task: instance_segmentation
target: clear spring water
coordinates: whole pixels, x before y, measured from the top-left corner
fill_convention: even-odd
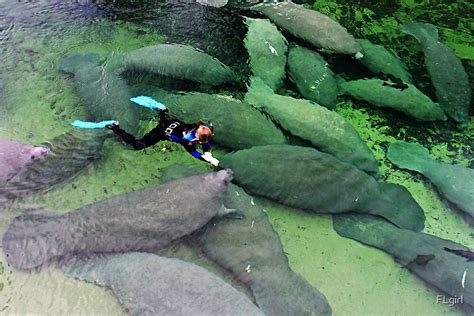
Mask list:
[[[192,45],[218,58],[233,69],[244,79],[250,75],[243,39],[247,30],[241,18],[232,8],[220,9],[205,7],[192,3],[152,1],[23,1],[0,0],[0,138],[7,138],[38,145],[47,143],[64,132],[71,130],[70,121],[87,117],[87,111],[75,93],[73,81],[56,70],[61,57],[76,52],[93,52],[102,56],[106,69],[115,70],[120,54],[148,45],[165,42]],[[307,214],[264,199],[258,199],[280,237],[292,268],[325,294],[335,314],[409,314],[440,315],[470,313],[461,307],[438,303],[436,298],[439,293],[398,264],[388,255],[378,250],[338,236],[333,229],[331,216]],[[406,186],[426,213],[425,232],[472,247],[474,243],[472,229],[467,218],[439,197],[434,187],[424,177],[395,168],[385,158],[386,146],[396,139],[421,142],[440,161],[472,167],[473,124],[459,131],[452,122],[440,124],[420,124],[393,112],[380,110],[342,98],[336,111],[350,121],[381,162],[381,179]],[[441,38],[461,59],[473,83],[472,24],[467,13],[474,8],[468,2],[426,1],[421,2],[317,1],[307,4],[337,20],[358,37],[364,37],[394,50],[408,65],[418,87],[429,96],[434,97],[434,91],[423,63],[423,54],[415,41],[399,32],[400,23],[414,19],[432,23],[440,27]],[[66,211],[119,194],[160,183],[161,169],[175,163],[196,163],[192,158],[175,146],[159,145],[144,152],[134,152],[110,138],[104,143],[103,158],[95,162],[74,178],[42,194],[27,198],[15,209],[5,211],[1,218],[1,232],[5,230],[11,217],[21,211],[20,207],[37,206],[60,211]],[[69,279],[53,266],[41,272],[23,273],[8,267],[3,257],[0,272],[0,310],[6,314],[124,314],[123,310],[111,293],[94,285]],[[230,95],[240,99],[245,91],[245,85],[210,89],[190,83],[136,74],[126,74],[126,80],[135,91],[145,94],[155,87],[176,91],[200,91]],[[333,56],[329,58],[336,72],[347,72],[350,76],[361,77],[360,69]],[[279,93],[298,96],[293,86],[288,82]],[[148,120],[139,121],[140,132],[149,129]],[[196,258],[186,246],[178,246],[180,252]]]

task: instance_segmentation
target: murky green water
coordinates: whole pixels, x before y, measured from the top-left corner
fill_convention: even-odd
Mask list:
[[[154,1],[35,1],[31,2],[0,0],[0,139],[12,139],[34,145],[47,144],[72,129],[70,122],[77,119],[91,119],[90,112],[76,92],[73,78],[58,71],[57,67],[63,57],[76,53],[97,53],[101,58],[104,72],[119,73],[122,55],[145,46],[162,43],[179,43],[193,46],[219,59],[237,74],[237,83],[212,88],[191,82],[127,71],[121,74],[132,93],[166,97],[179,91],[196,91],[243,99],[251,72],[244,40],[247,30],[242,14],[257,15],[230,5],[242,5],[241,1],[231,1],[226,8],[214,8],[193,3]],[[280,238],[291,268],[326,296],[335,315],[440,315],[472,313],[472,307],[460,304],[452,306],[436,301],[442,292],[426,283],[399,264],[388,254],[350,239],[341,237],[335,232],[331,215],[316,215],[285,206],[264,198],[256,198],[255,202],[262,207]],[[441,197],[433,184],[420,174],[398,168],[385,157],[388,146],[398,140],[421,143],[435,160],[473,168],[474,124],[472,118],[472,101],[470,122],[464,129],[458,129],[452,120],[439,123],[420,123],[391,110],[385,110],[345,97],[339,97],[335,111],[352,124],[380,164],[380,180],[405,186],[423,210],[426,217],[424,232],[474,249],[472,218]],[[446,1],[325,1],[305,2],[308,8],[316,9],[336,20],[358,38],[365,38],[393,50],[407,65],[417,87],[432,99],[436,98],[419,43],[399,30],[403,22],[414,20],[431,23],[438,26],[441,40],[461,59],[472,87],[474,83],[474,45],[472,14],[474,6],[467,1],[450,2]],[[68,211],[121,194],[160,184],[166,167],[181,163],[192,164],[210,170],[206,165],[187,154],[179,145],[163,142],[143,151],[134,151],[112,138],[106,138],[100,153],[101,158],[85,164],[79,173],[67,181],[39,194],[26,196],[0,214],[0,231],[2,236],[13,217],[27,208],[36,207],[59,211]],[[68,278],[54,265],[40,271],[22,272],[8,266],[2,252],[0,274],[0,309],[3,314],[65,314],[106,315],[126,314],[110,290]],[[218,273],[230,283],[232,278],[204,256],[186,244],[176,244],[166,254],[193,261]],[[334,71],[349,78],[364,78],[369,72],[348,58],[335,55],[324,55]],[[143,134],[156,124],[147,112],[140,112],[138,133]],[[294,84],[287,79],[277,93],[301,98]],[[218,159],[230,150],[216,146],[213,153]],[[284,32],[289,42],[298,40]],[[242,286],[241,290],[251,297],[250,291]],[[471,272],[466,277],[467,282],[473,277]]]

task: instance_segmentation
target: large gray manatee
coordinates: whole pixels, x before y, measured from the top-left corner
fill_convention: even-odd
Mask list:
[[[28,211],[13,220],[3,238],[3,248],[9,264],[18,269],[31,269],[42,265],[56,257],[71,253],[78,254],[157,250],[167,245],[172,241],[188,234],[200,228],[216,215],[225,215],[232,211],[222,206],[223,196],[234,174],[227,168],[218,172],[184,178],[155,187],[125,194],[92,204],[71,212],[63,214],[41,211]]]
[[[79,259],[75,258],[61,262],[63,271],[69,276],[111,288],[114,294],[119,300],[123,307],[132,315],[239,315],[246,316],[263,314],[247,297],[210,272],[196,265],[178,259],[166,258],[152,254],[142,253],[129,253],[101,256],[85,259]]]

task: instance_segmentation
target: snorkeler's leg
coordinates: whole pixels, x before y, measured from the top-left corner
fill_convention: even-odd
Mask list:
[[[156,126],[156,127],[146,134],[139,140],[137,141],[142,143],[147,147],[152,146],[160,141],[165,140],[167,140],[166,136],[164,133],[164,129],[165,129],[161,124],[161,123]]]
[[[139,150],[143,149],[143,148],[147,147],[145,143],[140,140],[136,140],[136,138],[119,127],[117,126],[113,126],[115,127],[109,128],[117,135],[126,143],[132,146],[134,149]]]

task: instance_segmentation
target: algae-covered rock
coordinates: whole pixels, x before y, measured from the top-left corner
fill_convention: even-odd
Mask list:
[[[407,67],[399,57],[382,46],[374,44],[366,39],[357,39],[356,41],[362,46],[364,57],[359,60],[365,66],[374,73],[379,73],[390,74],[400,79],[404,82],[413,84],[413,80],[411,74],[407,72]]]
[[[140,115],[140,111],[138,107],[132,105],[129,100],[132,96],[130,89],[124,80],[119,76],[108,72],[99,64],[100,60],[99,56],[95,54],[79,54],[67,57],[62,60],[58,66],[58,69],[64,72],[73,74],[77,93],[87,108],[93,119],[97,121],[108,120],[118,120],[123,128],[132,133],[136,132],[138,128],[137,126]]]
[[[221,158],[220,165],[232,169],[234,173],[234,181],[251,194],[255,194],[267,197],[283,204],[318,213],[340,213],[352,211],[377,215],[385,218],[399,227],[419,231],[424,227],[424,212],[404,187],[394,184],[379,183],[372,177],[361,171],[352,165],[341,161],[331,155],[306,147],[283,145],[270,145],[257,147],[228,154]]]
[[[97,256],[85,259],[75,259],[63,260],[62,268],[67,276],[110,288],[121,304],[131,315],[264,315],[261,311],[244,295],[213,274],[198,266],[178,259],[166,258],[152,254],[134,252],[130,253]]]
[[[261,12],[271,20],[278,26],[286,30],[293,35],[302,39],[313,45],[335,53],[354,55],[362,50],[361,46],[357,43],[352,35],[341,25],[327,16],[319,12],[304,7],[291,2],[271,2],[257,5],[252,8]]]
[[[464,211],[474,218],[474,170],[458,165],[451,165],[433,160],[430,156],[428,150],[421,145],[416,143],[397,142],[390,145],[387,154],[387,158],[398,167],[419,172],[428,178],[448,200],[455,204]]]
[[[257,304],[266,315],[331,315],[331,309],[324,295],[314,288],[304,279],[289,267],[287,258],[283,251],[280,240],[263,211],[243,189],[233,184],[230,184],[224,197],[224,203],[227,207],[238,210],[246,216],[240,220],[222,218],[211,222],[193,235],[193,242],[206,256],[231,273],[234,278],[241,281],[250,288]],[[164,170],[163,179],[169,180],[202,172],[196,169],[180,165],[174,165]]]
[[[174,44],[160,44],[141,48],[126,54],[124,58],[124,67],[128,70],[154,73],[179,79],[185,79],[205,84],[211,86],[220,85],[229,82],[235,81],[236,78],[234,73],[231,69],[216,58],[209,55],[190,46]]]
[[[323,107],[303,99],[296,99],[285,96],[277,95],[258,78],[252,78],[251,85],[246,96],[246,101],[269,114],[274,121],[292,134],[306,140],[319,149],[323,151],[331,154],[343,161],[351,163],[363,170],[376,174],[378,173],[378,164],[372,153],[367,146],[360,138],[356,130],[340,115]]]
[[[95,161],[102,156],[102,147],[105,140],[110,134],[102,130],[82,130],[78,129],[61,135],[50,141],[48,150],[49,154],[44,158],[35,162],[27,169],[17,174],[6,184],[0,186],[0,196],[5,196],[10,198],[14,198],[49,189],[58,184],[64,182],[73,178]]]
[[[253,146],[269,144],[282,144],[287,142],[286,138],[280,130],[269,120],[259,112],[248,104],[232,98],[201,93],[190,93],[178,96],[171,97],[166,105],[169,107],[171,116],[187,123],[194,123],[200,119],[207,121],[211,121],[214,127],[214,132],[213,141],[225,147],[236,149],[248,148]]]
[[[474,279],[472,275],[474,263],[461,256],[451,252],[445,249],[470,251],[469,249],[457,243],[426,234],[398,228],[382,219],[370,216],[356,215],[335,215],[333,221],[334,229],[340,235],[380,249],[392,255],[394,259],[426,282],[435,286],[451,296],[462,297],[464,302],[474,307]]]
[[[342,94],[349,95],[359,100],[365,101],[373,105],[380,107],[388,107],[404,113],[413,118],[420,121],[446,120],[446,117],[439,105],[435,103],[428,97],[418,90],[414,85],[408,84],[408,88],[403,90],[384,85],[384,81],[377,79],[363,79],[359,80],[345,81],[338,83]]]
[[[338,86],[334,74],[327,63],[322,56],[315,52],[292,43],[290,47],[288,57],[288,71],[291,79],[295,84],[299,91],[304,97],[328,108],[332,110],[335,106],[338,93]]]
[[[467,74],[460,60],[452,51],[449,47],[439,42],[438,30],[436,26],[426,23],[412,22],[414,23],[405,23],[402,27],[402,31],[415,37],[420,43],[424,53],[425,63],[435,89],[439,104],[448,115],[458,122],[463,123],[468,123],[469,119],[469,111],[471,96],[471,88]]]
[[[248,32],[244,42],[250,56],[250,65],[254,76],[258,76],[270,87],[275,91],[282,85],[285,76],[286,56],[288,49],[286,40],[278,30],[270,21],[263,19],[255,19],[247,18],[246,22],[248,26]]]

